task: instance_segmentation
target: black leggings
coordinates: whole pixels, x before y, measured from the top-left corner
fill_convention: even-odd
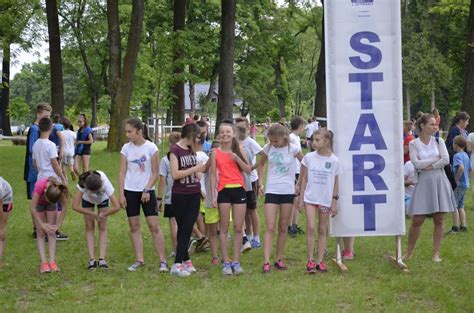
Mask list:
[[[188,253],[188,247],[194,224],[195,224],[199,211],[201,193],[196,193],[194,194],[172,194],[172,206],[177,225],[177,243],[175,263],[181,263],[190,259]]]

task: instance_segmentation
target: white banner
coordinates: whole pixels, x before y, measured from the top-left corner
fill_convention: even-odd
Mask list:
[[[330,0],[324,2],[325,15],[326,73],[328,126],[334,133],[334,152],[339,157],[344,171],[339,180],[339,188],[338,215],[332,219],[331,236],[365,236],[400,235],[405,233],[404,210],[402,100],[401,37],[400,4],[399,0]]]

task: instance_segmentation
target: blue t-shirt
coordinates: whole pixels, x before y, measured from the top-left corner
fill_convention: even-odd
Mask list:
[[[60,145],[60,141],[58,136],[58,132],[64,130],[64,128],[62,124],[53,124],[53,127],[49,137],[49,140],[53,142],[59,150]]]
[[[453,126],[449,131],[447,138],[445,142],[450,158],[450,163],[453,164],[453,157],[456,153],[453,148],[453,141],[456,136],[461,135],[462,135],[466,140],[468,135],[467,131],[462,129],[457,126]],[[466,151],[466,149],[463,150]]]
[[[37,181],[37,173],[34,169],[32,161],[32,148],[34,144],[38,139],[40,137],[40,133],[39,128],[37,124],[32,124],[28,131],[27,137],[26,150],[26,154],[24,170],[24,177],[25,181],[33,183]]]
[[[459,166],[462,164],[464,168],[463,172],[460,178],[459,179],[459,187],[465,188],[465,189],[469,188],[469,173],[471,168],[470,164],[470,160],[466,152],[462,151],[456,153],[453,158],[453,171],[456,176]]]
[[[77,135],[77,141],[87,141],[88,139],[89,134],[92,134],[93,136],[93,129],[88,126],[87,126],[82,129],[78,130]],[[81,154],[85,146],[90,146],[90,144],[88,145],[82,144],[78,144],[76,147],[75,153],[77,154]]]
[[[203,151],[204,151],[208,156],[211,150],[212,144],[208,141],[204,141],[203,145],[202,146]]]

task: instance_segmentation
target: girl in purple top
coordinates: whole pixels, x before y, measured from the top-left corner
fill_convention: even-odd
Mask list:
[[[196,271],[188,255],[188,247],[193,228],[199,211],[201,191],[200,180],[201,172],[206,171],[206,165],[197,162],[196,155],[196,147],[200,139],[200,127],[193,123],[183,126],[180,139],[177,144],[170,148],[170,163],[171,175],[174,180],[172,191],[171,203],[178,228],[176,254],[175,261],[170,272],[171,275],[182,277],[187,276]]]

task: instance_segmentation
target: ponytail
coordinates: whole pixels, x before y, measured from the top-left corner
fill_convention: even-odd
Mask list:
[[[247,164],[246,160],[243,156],[238,139],[236,139],[235,136],[232,140],[231,147],[232,152],[236,154],[243,162]]]

